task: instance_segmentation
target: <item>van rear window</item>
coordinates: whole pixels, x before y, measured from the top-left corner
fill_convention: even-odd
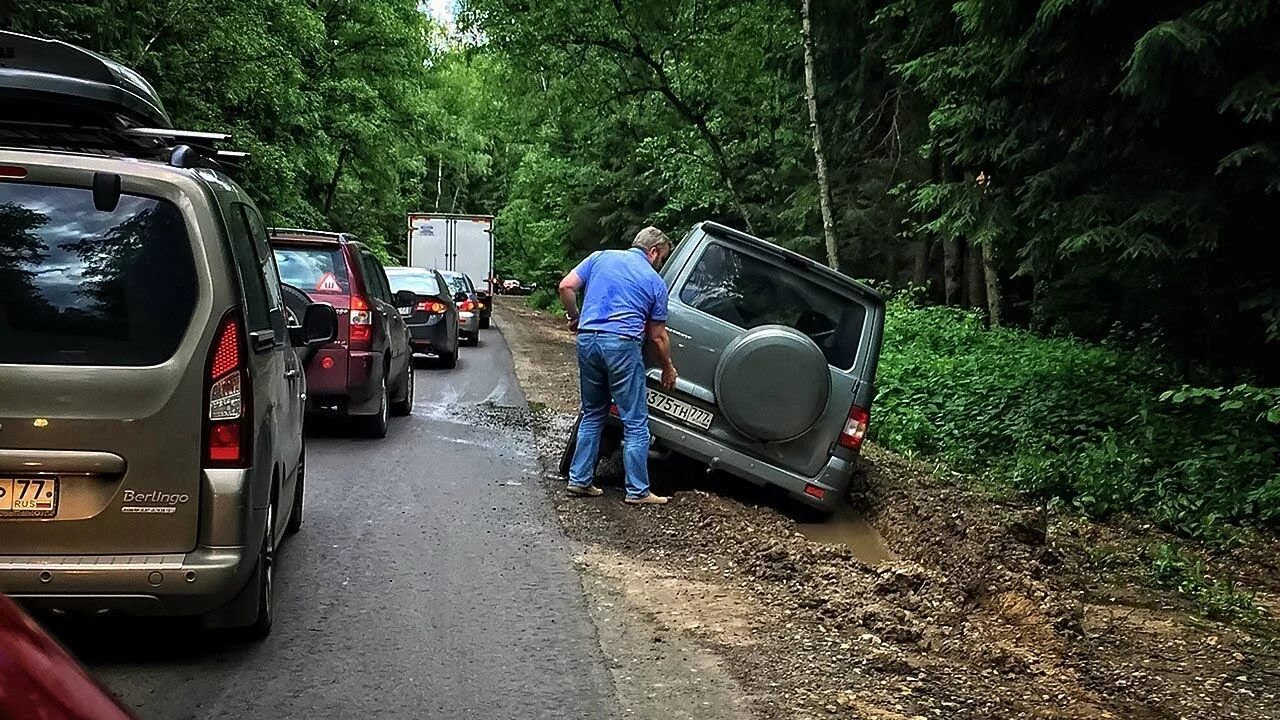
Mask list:
[[[845,370],[853,368],[865,323],[866,309],[863,305],[780,262],[769,262],[719,243],[708,243],[678,294],[684,304],[745,329],[771,324],[788,326],[809,336],[820,348],[831,366]]]
[[[172,357],[185,333],[196,304],[197,280],[190,239],[182,216],[175,206],[163,200],[125,194],[111,213],[95,209],[91,189],[6,182],[0,184],[0,364],[145,366],[161,363]]]
[[[346,263],[339,247],[315,246],[272,246],[279,272],[281,281],[297,288],[308,294],[322,293],[348,294],[350,289]]]

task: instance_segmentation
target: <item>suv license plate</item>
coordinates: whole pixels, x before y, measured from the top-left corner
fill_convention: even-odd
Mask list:
[[[714,414],[708,411],[697,408],[667,395],[654,390],[648,390],[647,401],[649,407],[671,417],[698,428],[705,430],[709,428],[714,418]]]
[[[59,489],[59,480],[55,477],[19,477],[17,478],[0,478],[0,518],[27,517],[50,517],[56,514]]]

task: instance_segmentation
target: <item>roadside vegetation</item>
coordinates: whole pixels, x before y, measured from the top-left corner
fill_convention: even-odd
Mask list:
[[[498,265],[545,289],[530,302],[552,308],[548,288],[586,252],[622,243],[648,222],[678,233],[704,218],[738,226],[824,261],[893,293],[873,426],[878,442],[903,453],[936,458],[965,475],[1095,517],[1139,513],[1184,536],[1229,545],[1243,528],[1274,530],[1280,519],[1280,269],[1271,246],[1280,228],[1280,129],[1275,58],[1280,56],[1280,10],[1270,0],[1175,0],[1171,2],[960,0],[608,0],[461,0],[456,28],[442,27],[410,0],[213,0],[196,7],[184,0],[16,1],[7,4],[4,27],[78,42],[127,63],[155,82],[179,124],[198,130],[230,130],[253,155],[242,179],[275,224],[331,227],[357,232],[390,258],[401,254],[405,211],[495,213]]]

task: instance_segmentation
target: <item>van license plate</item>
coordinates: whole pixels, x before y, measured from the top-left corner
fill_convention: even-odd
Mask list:
[[[688,424],[704,430],[708,429],[712,423],[714,416],[711,412],[697,408],[665,394],[652,390],[648,390],[647,402],[650,408]]]
[[[20,478],[0,478],[0,518],[25,517],[50,517],[56,514],[59,489],[59,482],[57,477],[38,477]]]

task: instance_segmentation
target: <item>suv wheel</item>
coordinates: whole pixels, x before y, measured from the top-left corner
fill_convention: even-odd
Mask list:
[[[402,399],[394,403],[392,409],[397,416],[407,416],[412,413],[415,389],[415,374],[412,362],[406,364],[405,377],[403,384],[403,394]]]
[[[305,485],[305,444],[298,463],[296,474],[296,479],[294,496],[286,531],[290,535],[296,534],[301,528],[303,520]]]
[[[356,418],[360,429],[365,436],[376,438],[385,438],[388,431],[388,418],[389,394],[387,384],[386,372],[383,372],[379,390],[380,398],[379,409],[374,415]]]

